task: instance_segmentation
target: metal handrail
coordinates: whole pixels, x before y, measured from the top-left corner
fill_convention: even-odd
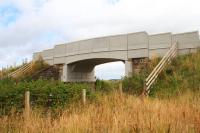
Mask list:
[[[24,65],[15,71],[9,74],[8,76],[11,77],[16,77],[18,74],[23,73],[31,69],[32,67],[33,62],[31,60],[31,62]]]
[[[16,70],[10,73],[9,76],[13,75],[13,74],[17,73],[28,66],[30,64],[28,63],[22,66]]]
[[[176,43],[171,46],[171,47],[167,52],[162,59],[158,64],[149,75],[146,79],[145,81],[144,92],[142,93],[147,93],[144,95],[148,95],[149,91],[150,93],[150,88],[151,86],[155,81],[160,73],[164,68],[171,60],[171,59],[175,57],[177,53],[177,41]]]

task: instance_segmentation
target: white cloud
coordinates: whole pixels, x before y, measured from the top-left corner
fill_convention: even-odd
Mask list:
[[[151,1],[143,0],[70,0],[0,0],[0,7],[9,4],[16,7],[20,11],[20,15],[14,23],[6,27],[0,27],[0,67],[12,64],[21,60],[25,57],[29,57],[30,58],[33,52],[53,47],[54,44],[101,36],[125,33],[129,32],[146,31],[150,33],[167,32],[181,32],[200,29],[200,12],[199,7],[200,3],[199,0],[149,0]],[[120,65],[113,64],[120,69]],[[49,33],[53,33],[54,34],[49,37]]]
[[[104,79],[119,79],[123,76],[125,75],[125,64],[123,62],[119,61],[118,62],[108,63],[104,63],[106,64],[99,65],[95,67],[95,73],[97,78]]]

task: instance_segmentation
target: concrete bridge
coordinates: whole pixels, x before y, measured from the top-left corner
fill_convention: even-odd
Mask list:
[[[123,61],[125,64],[125,76],[131,76],[133,72],[137,70],[139,64],[143,62],[146,59],[152,58],[154,56],[163,56],[169,49],[173,43],[178,42],[178,54],[187,54],[191,52],[195,52],[200,45],[199,34],[197,30],[193,32],[182,33],[178,34],[166,33],[150,35],[145,32],[141,32],[119,35],[109,36],[96,38],[85,40],[78,41],[65,44],[56,45],[53,49],[50,49],[39,52],[33,54],[33,60],[37,60],[41,56],[45,61],[51,65],[59,65],[61,68],[61,80],[65,82],[75,82],[86,81],[90,82],[95,80],[94,75],[94,67],[97,65],[110,62],[119,61]]]

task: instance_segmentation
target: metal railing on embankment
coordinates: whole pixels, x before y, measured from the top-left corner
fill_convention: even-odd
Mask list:
[[[177,41],[176,43],[172,45],[165,55],[163,57],[156,67],[153,70],[145,80],[144,88],[143,91],[143,95],[148,95],[150,93],[150,89],[152,85],[156,80],[158,76],[168,63],[170,63],[173,58],[177,55],[177,44],[178,46]]]
[[[20,75],[32,70],[33,62],[33,61],[30,62],[24,65],[15,71],[8,74],[8,77],[16,78],[17,77]]]

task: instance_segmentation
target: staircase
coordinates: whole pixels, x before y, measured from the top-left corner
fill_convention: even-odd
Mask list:
[[[152,85],[156,80],[161,71],[164,69],[167,64],[171,62],[171,61],[177,54],[177,42],[171,46],[168,52],[164,55],[162,59],[158,64],[153,70],[150,74],[145,80],[144,88],[143,91],[143,95],[148,95],[150,93],[150,89]]]
[[[49,67],[41,69],[41,70],[35,73],[31,76],[31,79],[36,80],[41,78],[44,79],[50,79],[59,80],[60,74],[60,68],[57,66],[49,66]]]
[[[58,66],[51,66],[47,65],[42,67],[43,68],[38,69],[34,69],[34,67],[36,62],[31,61],[31,62],[25,64],[21,66],[21,67],[14,71],[8,74],[7,77],[8,77],[16,79],[22,76],[28,76],[26,75],[30,76],[31,79],[36,80],[40,78],[47,79],[52,79],[59,80],[60,74],[60,67]],[[1,73],[0,75],[0,79],[4,79],[3,78],[3,77],[1,78]]]
[[[30,62],[25,64],[21,67],[15,71],[8,74],[8,77],[16,78],[23,74],[24,74],[32,70],[33,62],[33,61]]]

